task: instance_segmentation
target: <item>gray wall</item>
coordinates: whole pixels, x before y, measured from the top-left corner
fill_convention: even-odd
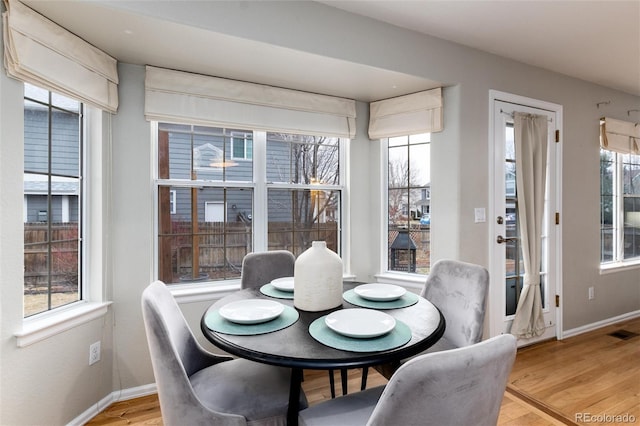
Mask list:
[[[140,2],[133,5],[152,15],[156,14],[233,35],[445,82],[445,131],[433,135],[432,199],[434,204],[432,242],[434,259],[452,257],[488,265],[488,224],[473,224],[473,207],[489,207],[489,162],[488,155],[489,89],[495,89],[563,105],[564,110],[563,185],[563,242],[564,330],[578,328],[640,310],[640,268],[601,275],[599,271],[599,180],[598,117],[605,115],[625,120],[627,111],[640,105],[639,98],[353,15],[318,4],[303,2],[259,2],[245,8],[234,2],[201,2],[186,11],[173,2],[153,3]],[[0,75],[0,397],[2,401],[0,424],[65,424],[114,390],[134,388],[154,382],[139,309],[140,293],[153,277],[153,209],[150,128],[143,116],[144,67],[120,64],[120,109],[112,120],[112,166],[108,171],[111,199],[103,211],[110,229],[103,234],[110,265],[104,276],[104,291],[113,304],[110,315],[64,332],[24,349],[17,348],[12,334],[22,327],[21,220],[21,178],[22,100],[20,84]],[[352,272],[358,279],[369,280],[377,272],[380,255],[380,162],[378,145],[366,138],[367,104],[357,103],[357,136],[350,146],[350,211]],[[99,338],[108,342],[106,360],[88,368],[86,360],[88,345]],[[198,336],[198,319],[210,301],[182,305]],[[587,287],[594,286],[598,297],[588,302]],[[318,28],[330,26],[331,31],[319,32],[309,28],[309,22]],[[605,110],[596,108],[596,102],[611,100]],[[33,401],[38,401],[38,410],[33,410]]]

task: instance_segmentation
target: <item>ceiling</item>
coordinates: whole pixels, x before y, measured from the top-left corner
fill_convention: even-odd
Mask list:
[[[477,0],[471,1],[456,0],[436,1],[432,0],[352,1],[323,1],[331,6],[451,41],[521,62],[640,96],[640,0],[588,0],[544,0],[528,1],[524,0],[498,1]]]
[[[322,1],[326,5],[448,40],[519,61],[640,96],[640,0],[626,1],[587,1],[571,0],[541,1],[380,0]],[[435,87],[440,83],[421,78],[289,49],[166,21],[159,25],[157,19],[128,12],[113,1],[109,7],[96,1],[21,0],[26,4],[123,62],[142,65],[147,64],[171,68],[178,62],[182,70],[367,101],[377,100]],[[342,78],[326,79],[327,72]],[[207,55],[193,55],[200,51],[207,51]]]

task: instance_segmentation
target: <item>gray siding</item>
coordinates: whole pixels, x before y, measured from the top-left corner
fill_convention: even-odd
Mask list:
[[[59,176],[80,177],[79,115],[57,110],[53,110],[51,114],[51,174]],[[47,109],[40,105],[35,105],[27,102],[24,113],[24,169],[26,173],[48,174],[49,163],[49,114]],[[52,195],[52,222],[62,222],[62,195],[69,195],[69,221],[78,222],[79,202],[79,180],[66,182],[53,182],[51,187]],[[38,222],[42,220],[41,211],[47,211],[47,199],[48,185],[46,181],[31,179],[31,175],[26,175],[24,186],[24,192],[27,197],[27,222]]]

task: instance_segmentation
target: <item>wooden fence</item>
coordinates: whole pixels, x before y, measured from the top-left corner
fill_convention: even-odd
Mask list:
[[[46,223],[24,223],[24,277],[25,293],[36,294],[49,291],[49,283],[53,292],[76,292],[78,285],[78,229],[76,223],[55,223],[49,228]]]
[[[160,279],[171,283],[202,280],[235,278],[240,276],[242,261],[245,255],[253,250],[252,243],[253,238],[251,226],[240,222],[201,222],[197,224],[197,229],[195,233],[190,222],[172,222],[172,235],[160,235],[160,257],[171,264],[170,269],[160,267]],[[338,240],[338,228],[335,222],[316,224],[310,227],[298,226],[289,222],[269,222],[268,227],[268,250],[289,250],[297,256],[309,247],[314,239],[327,241],[327,247],[337,252]],[[197,244],[192,243],[194,239],[198,240]],[[165,249],[170,253],[161,253]]]

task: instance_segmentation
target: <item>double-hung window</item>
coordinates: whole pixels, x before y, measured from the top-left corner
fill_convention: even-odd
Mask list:
[[[83,244],[82,234],[83,202],[83,136],[82,103],[25,83],[24,102],[24,176],[23,184],[24,248],[24,317],[46,312],[82,299],[81,271]]]
[[[602,148],[600,152],[601,192],[601,262],[602,266],[621,264],[632,262],[640,262],[640,155],[617,152]]]
[[[157,214],[157,277],[168,284],[235,279],[240,277],[243,256],[252,251],[288,250],[297,255],[308,248],[314,240],[325,240],[329,248],[340,253],[340,217],[342,197],[340,157],[341,149],[340,138],[260,131],[248,129],[231,129],[185,124],[172,124],[159,122],[157,126],[157,174],[156,178]]]
[[[388,224],[387,229],[387,270],[414,273],[427,274],[430,269],[431,190],[430,161],[430,133],[388,138],[387,199]]]

